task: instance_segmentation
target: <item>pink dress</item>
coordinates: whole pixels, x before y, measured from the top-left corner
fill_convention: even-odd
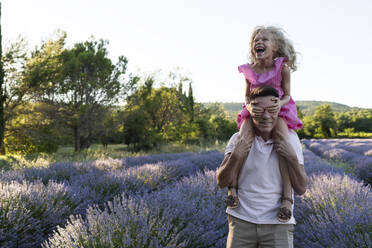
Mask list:
[[[278,90],[279,94],[279,98],[281,99],[284,93],[281,87],[282,76],[281,74],[282,68],[285,62],[285,57],[280,57],[275,60],[273,69],[268,72],[261,74],[256,73],[253,69],[250,64],[245,64],[238,67],[239,72],[244,74],[245,78],[251,83],[250,90],[258,87],[264,85],[268,85]],[[297,111],[295,103],[291,97],[289,102],[280,109],[279,116],[283,118],[287,125],[289,129],[302,129],[302,124],[301,120],[297,116]],[[243,109],[237,117],[237,122],[239,130],[245,119],[251,117],[249,112],[243,104]]]

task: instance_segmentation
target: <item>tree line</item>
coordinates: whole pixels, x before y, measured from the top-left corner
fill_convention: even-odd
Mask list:
[[[297,110],[300,118],[303,122],[303,128],[297,132],[301,138],[329,138],[346,137],[350,138],[357,137],[362,138],[367,137],[372,138],[372,109],[354,109],[350,111],[342,112],[334,112],[329,104],[324,104],[317,107],[313,115],[303,115],[300,109]]]
[[[108,42],[91,38],[83,42],[76,43],[71,47],[66,46],[66,33],[60,31],[32,51],[27,48],[27,42],[22,38],[7,46],[2,57],[4,72],[4,81],[2,91],[4,96],[4,150],[11,152],[19,151],[26,153],[56,151],[60,145],[74,144],[75,152],[87,148],[94,143],[125,143],[133,150],[149,149],[160,145],[165,142],[200,143],[227,139],[236,128],[235,124],[228,119],[222,106],[218,104],[206,107],[195,101],[192,90],[192,80],[177,71],[171,72],[164,78],[160,78],[156,73],[149,75],[136,75],[127,73],[128,59],[124,56],[120,56],[115,63],[108,57]],[[182,89],[188,86],[188,92]]]
[[[222,104],[216,103],[206,105],[196,102],[193,95],[192,79],[175,70],[166,74],[154,73],[150,75],[138,75],[127,72],[128,58],[120,55],[115,63],[109,58],[108,41],[91,38],[83,42],[79,42],[70,47],[66,45],[67,34],[60,31],[32,50],[28,49],[26,39],[20,38],[14,42],[6,45],[4,51],[0,48],[3,72],[0,69],[0,107],[0,124],[4,129],[4,136],[0,138],[2,142],[0,153],[11,152],[33,153],[38,152],[55,152],[59,146],[73,144],[75,151],[80,151],[96,143],[101,143],[105,146],[111,143],[125,143],[132,151],[137,151],[157,147],[164,143],[173,142],[201,144],[218,141],[226,141],[237,130],[235,121],[229,117]],[[313,115],[303,115],[298,108],[298,113],[305,126],[297,132],[301,138],[329,138],[357,132],[372,133],[372,110],[365,109],[339,113],[333,112],[331,107],[327,104],[318,107]]]

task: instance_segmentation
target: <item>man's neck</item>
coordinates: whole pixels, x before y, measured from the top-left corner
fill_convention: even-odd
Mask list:
[[[272,138],[272,134],[271,132],[269,133],[262,133],[257,130],[256,130],[255,134],[257,135],[255,136],[259,136],[265,141],[267,141],[271,139]]]

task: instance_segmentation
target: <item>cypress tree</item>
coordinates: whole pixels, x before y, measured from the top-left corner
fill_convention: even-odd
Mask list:
[[[188,105],[191,117],[191,121],[194,121],[194,102],[193,91],[192,86],[190,81],[189,85],[188,100]]]

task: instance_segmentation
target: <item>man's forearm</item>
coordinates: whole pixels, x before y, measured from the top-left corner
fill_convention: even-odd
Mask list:
[[[298,195],[301,195],[305,193],[307,185],[307,176],[303,165],[299,164],[297,157],[298,156],[295,156],[290,158],[286,158],[286,160],[288,168],[289,178],[290,176],[292,186]]]
[[[217,176],[216,174],[217,179],[217,183],[221,189],[222,189],[230,185],[236,172],[235,171],[236,167],[242,167],[238,165],[242,165],[245,161],[246,157],[240,155],[234,152],[231,153],[226,155],[220,166],[217,170]]]
[[[222,189],[228,186],[232,183],[233,179],[239,172],[246,160],[251,148],[253,136],[248,136],[248,138],[244,136],[239,135],[234,143],[234,147],[231,153],[225,155],[224,159],[221,164],[217,171],[217,183],[221,189]],[[243,124],[245,128],[248,126]]]

